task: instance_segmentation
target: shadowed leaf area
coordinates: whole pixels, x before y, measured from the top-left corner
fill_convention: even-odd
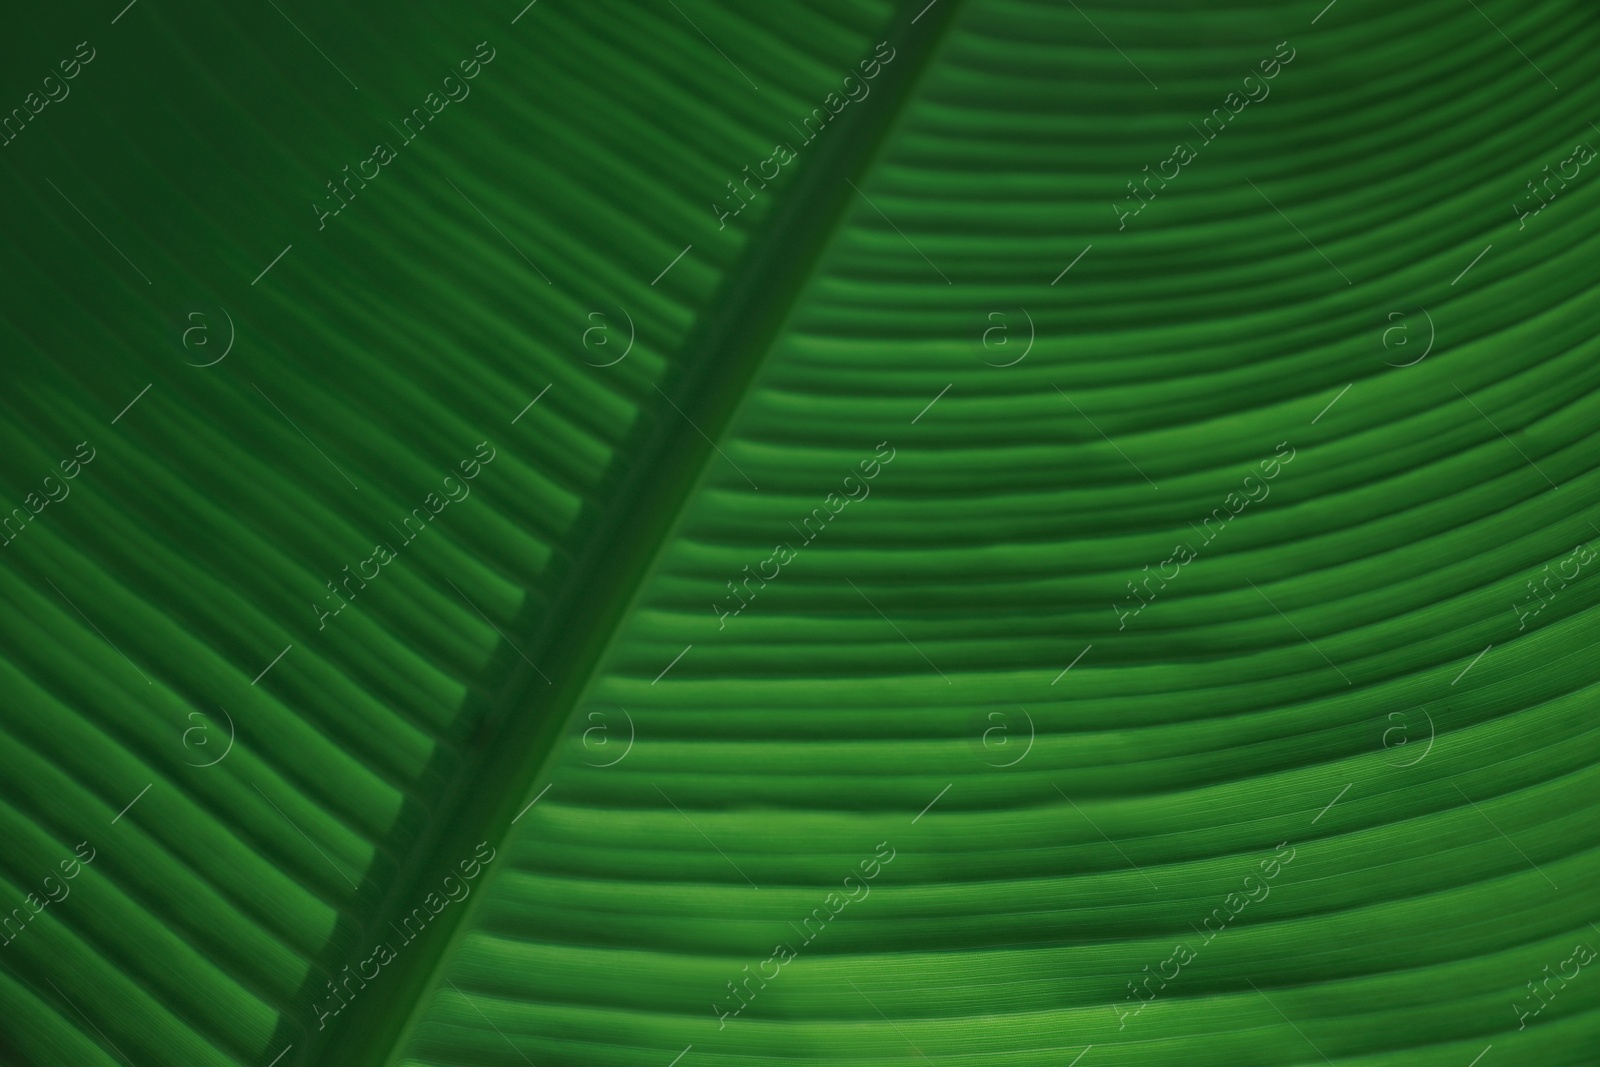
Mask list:
[[[612,0],[460,5],[69,3],[13,13],[0,46],[0,365],[0,1062],[19,1067],[666,1067],[920,1064],[1035,1067],[1585,1067],[1600,1046],[1600,845],[1597,314],[1600,25],[1580,2],[1152,4],[1031,0]]]

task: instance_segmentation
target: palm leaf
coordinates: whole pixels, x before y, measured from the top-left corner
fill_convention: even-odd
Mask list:
[[[1596,25],[1578,5],[1138,11],[1004,0],[757,7],[679,2],[441,13],[306,10],[43,12],[6,47],[13,71],[45,70],[89,34],[96,56],[9,144],[12,229],[3,490],[18,506],[86,440],[95,457],[6,544],[0,868],[18,908],[0,953],[0,1047],[7,1063],[422,1064],[805,1062],[1344,1064],[1589,1063],[1600,1028],[1600,986],[1566,974],[1595,930],[1594,611],[1576,546],[1594,539],[1593,192],[1573,178],[1534,219],[1506,211],[1586,138]],[[1256,103],[1224,104],[1262,60],[1290,54]],[[59,902],[37,903],[80,841],[95,851]],[[457,102],[427,106],[466,57],[491,54]],[[341,182],[378,140],[393,146],[376,179]],[[1173,155],[1176,139],[1196,156],[1173,177],[1126,189]],[[771,182],[751,181],[778,142],[794,154]]]

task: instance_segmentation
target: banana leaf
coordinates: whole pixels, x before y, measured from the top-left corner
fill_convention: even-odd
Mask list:
[[[1597,730],[1597,251],[1600,25],[1583,4],[1106,5],[1016,0],[479,3],[439,10],[281,1],[231,7],[118,2],[15,11],[5,34],[0,532],[0,1062],[23,1065],[764,1065],[1589,1065],[1600,1046]]]

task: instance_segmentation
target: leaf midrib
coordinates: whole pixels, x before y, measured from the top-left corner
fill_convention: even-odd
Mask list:
[[[593,498],[607,502],[603,508],[586,507],[571,535],[584,544],[543,611],[530,597],[510,628],[516,644],[552,678],[546,682],[507,640],[501,643],[467,702],[482,719],[464,760],[441,748],[423,777],[443,783],[419,832],[407,842],[396,832],[387,851],[405,853],[369,921],[350,941],[356,959],[411,907],[482,840],[502,846],[513,820],[543,775],[569,723],[715,455],[709,441],[721,438],[847,213],[856,183],[883,150],[960,6],[960,0],[943,0],[925,9],[917,2],[900,9],[885,34],[896,58],[882,69],[875,91],[816,139],[815,149],[775,205],[762,234],[751,237],[678,350],[694,354],[678,379],[659,383],[669,400],[646,409]],[[337,1016],[322,1039],[302,1026],[299,1014],[319,998],[320,972],[313,970],[280,1024],[273,1047],[295,1041],[298,1063],[392,1064],[458,942],[471,930],[492,866],[476,894],[442,912],[425,933]],[[374,892],[379,884],[377,867],[363,882],[363,892]],[[335,974],[349,959],[330,955],[324,961]]]

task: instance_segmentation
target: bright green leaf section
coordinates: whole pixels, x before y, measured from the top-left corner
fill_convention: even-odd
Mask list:
[[[1521,1032],[1514,1005],[1539,1006],[1525,985],[1595,941],[1596,805],[1592,591],[1576,583],[1519,632],[1525,580],[1593,538],[1595,318],[1578,300],[1593,283],[1594,194],[1578,187],[1531,233],[1504,223],[1506,173],[1566,157],[1584,127],[1582,89],[1559,97],[1473,10],[1340,11],[1309,32],[1310,10],[1172,16],[1090,11],[1126,61],[1070,6],[969,1],[764,365],[577,711],[566,745],[524,795],[530,801],[398,1064],[995,1063],[1201,1063],[1467,1064],[1479,1053],[1578,1065],[1591,1056],[1600,992],[1575,981]],[[1562,85],[1583,85],[1582,17],[1553,10],[1513,31]],[[1110,202],[1178,139],[1196,144],[1195,159],[1120,233]],[[1284,39],[1294,57],[1211,144],[1189,130]],[[1405,369],[1426,344],[1425,306],[1439,325],[1438,355]],[[869,880],[858,867],[882,841],[897,854]],[[1497,256],[1449,283],[1491,241]]]

